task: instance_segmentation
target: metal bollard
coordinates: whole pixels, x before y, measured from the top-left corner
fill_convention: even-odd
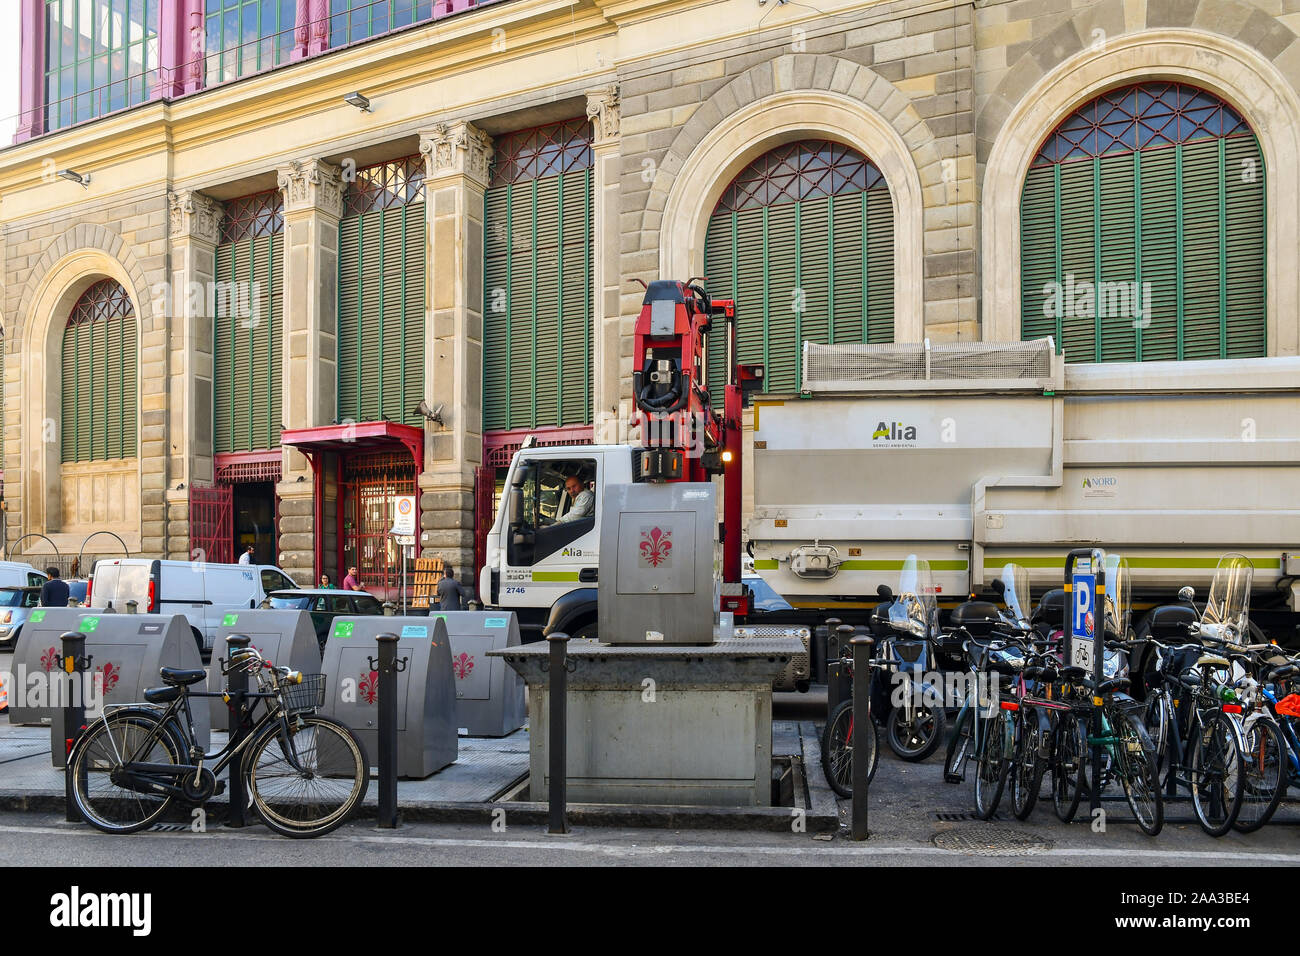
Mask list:
[[[233,749],[246,735],[249,725],[247,707],[249,687],[249,672],[245,666],[230,667],[236,651],[247,648],[251,642],[250,636],[233,634],[227,637],[227,686],[230,698],[228,702],[228,729],[230,736],[230,745]],[[240,829],[248,824],[245,813],[248,803],[244,784],[243,763],[243,754],[235,750],[228,769],[228,789],[230,808],[226,826]]]
[[[68,600],[68,607],[75,608],[79,608],[82,603],[75,598],[71,597]]]
[[[133,599],[126,602],[127,614],[136,614],[138,611],[138,602]]]
[[[63,690],[64,730],[66,752],[70,755],[72,748],[85,728],[86,679],[91,661],[85,654],[85,637],[83,633],[70,631],[61,635],[62,654],[60,671]],[[70,822],[82,822],[82,817],[76,807],[73,797],[73,779],[70,764],[65,771],[65,821]]]
[[[378,634],[378,660],[370,658],[370,666],[378,670],[378,770],[379,774],[378,811],[378,828],[392,829],[398,826],[398,815],[396,793],[397,763],[397,674],[405,668],[405,658],[400,663],[396,657],[398,636],[392,633]]]
[[[567,792],[567,756],[566,752],[567,734],[566,698],[567,690],[567,642],[571,639],[564,632],[555,632],[548,636],[549,648],[549,740],[549,819],[548,834],[565,834],[569,832],[566,814]]]
[[[852,775],[853,793],[851,807],[851,838],[855,841],[865,841],[868,837],[868,795],[870,762],[868,748],[870,725],[870,666],[869,662],[874,641],[871,637],[859,636],[851,639],[854,671],[852,687],[853,701],[852,707],[854,729],[852,747],[853,764]]]
[[[835,672],[833,676],[828,672],[828,712],[850,696],[852,686],[848,676],[848,667],[841,662],[846,655],[850,653],[850,642],[855,632],[851,625],[837,623],[834,629],[833,636],[836,646],[835,663]]]

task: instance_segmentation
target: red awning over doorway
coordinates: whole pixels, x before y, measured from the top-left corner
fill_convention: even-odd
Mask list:
[[[422,469],[424,433],[421,427],[386,421],[378,421],[286,430],[281,433],[281,444],[294,447],[310,456],[320,452],[349,453],[368,453],[390,449],[394,443],[399,443],[409,451],[414,461],[417,472]]]

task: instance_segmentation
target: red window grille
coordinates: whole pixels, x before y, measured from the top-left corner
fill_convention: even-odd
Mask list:
[[[216,481],[220,484],[228,484],[262,482],[279,482],[281,475],[281,461],[240,461],[227,464],[218,464],[216,470]]]
[[[347,185],[344,202],[344,217],[353,217],[375,210],[404,206],[423,201],[425,197],[425,168],[423,158],[418,154],[357,169],[354,180]]]
[[[401,573],[401,553],[389,536],[396,514],[396,497],[403,495],[416,495],[416,472],[411,456],[407,452],[348,457],[344,465],[342,490],[343,528],[341,574],[350,566],[356,565],[363,586],[384,598],[397,597]]]
[[[1072,113],[1048,136],[1034,159],[1033,166],[1048,165],[1110,154],[1139,151],[1198,140],[1253,134],[1245,120],[1230,106],[1213,94],[1193,86],[1174,82],[1151,82],[1117,88],[1099,96]]]
[[[731,211],[885,187],[884,175],[864,156],[846,145],[827,141],[806,140],[775,148],[757,159],[738,174],[721,196],[716,211]]]
[[[103,279],[93,284],[82,294],[73,307],[67,322],[68,327],[91,323],[95,321],[122,318],[133,314],[132,303],[124,287],[113,279]]]
[[[284,222],[283,195],[278,188],[226,201],[224,205],[224,214],[221,226],[221,243],[228,243],[271,235],[282,231]]]
[[[591,147],[591,123],[581,117],[518,131],[497,137],[494,142],[494,155],[490,186],[497,186],[549,177],[591,167],[593,162]]]

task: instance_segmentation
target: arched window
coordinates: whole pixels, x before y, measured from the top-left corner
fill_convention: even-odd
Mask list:
[[[67,321],[62,340],[62,411],[61,456],[63,462],[91,461],[133,458],[137,453],[137,346],[136,319],[130,297],[119,283],[109,278],[94,283],[77,301]]]
[[[737,300],[739,361],[764,363],[766,391],[791,392],[799,390],[802,343],[889,342],[893,340],[893,215],[887,183],[875,165],[851,147],[828,141],[802,141],[774,148],[743,169],[724,192],[711,217],[706,235],[705,268],[712,296]],[[715,348],[710,356],[710,381],[718,382],[726,352]]]
[[[1047,137],[1031,165],[1021,199],[1022,339],[1053,335],[1068,361],[1123,361],[1209,359],[1260,356],[1266,354],[1264,165],[1257,139],[1242,116],[1211,93],[1177,82],[1149,82],[1108,91],[1074,112]]]

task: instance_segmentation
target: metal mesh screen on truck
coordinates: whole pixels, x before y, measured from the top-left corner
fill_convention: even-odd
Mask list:
[[[1040,387],[1054,376],[1052,339],[1046,338],[1034,341],[1001,343],[823,344],[805,341],[802,386],[803,392],[864,391],[896,387],[904,383],[929,383],[956,382],[1004,387]]]

